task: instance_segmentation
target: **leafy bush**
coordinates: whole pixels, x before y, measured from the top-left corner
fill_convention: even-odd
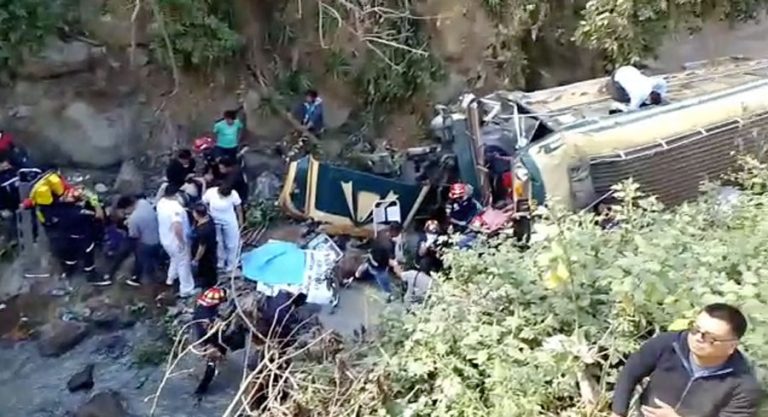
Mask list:
[[[169,37],[176,62],[181,66],[193,69],[210,69],[227,62],[234,58],[241,49],[243,41],[234,28],[233,15],[234,11],[231,3],[212,0],[157,0],[163,15],[163,22]],[[163,62],[169,63],[168,51],[161,36],[155,36],[151,46],[154,54]]]
[[[63,11],[63,5],[61,1],[47,0],[0,0],[0,48],[0,72],[5,76],[16,66],[20,65],[25,54],[34,53],[42,47],[48,37],[56,33],[57,26],[65,15]]]
[[[395,316],[384,319],[377,343],[363,358],[350,354],[345,374],[358,376],[355,382],[320,371],[306,377],[313,383],[341,387],[341,391],[303,390],[301,400],[315,410],[329,410],[336,395],[349,395],[361,404],[358,415],[458,416],[518,417],[608,415],[609,393],[625,358],[650,336],[692,318],[703,305],[720,300],[741,306],[751,323],[742,348],[757,366],[764,382],[768,363],[768,272],[764,260],[768,254],[768,224],[765,220],[768,195],[748,190],[735,206],[718,208],[712,193],[698,201],[665,211],[654,199],[641,196],[631,182],[619,189],[623,204],[615,209],[621,227],[611,231],[600,230],[593,216],[551,211],[542,222],[548,237],[532,244],[529,250],[521,253],[510,238],[484,242],[471,251],[449,251],[445,258],[449,269],[422,310],[406,316]],[[765,176],[768,168],[754,162],[751,171]],[[341,415],[330,413],[315,414],[327,417]]]
[[[650,55],[661,43],[665,34],[675,29],[686,28],[692,31],[699,30],[705,21],[728,20],[735,23],[756,19],[767,4],[762,0],[718,0],[714,1],[694,0],[678,0],[664,3],[652,0],[628,2],[621,0],[588,0],[575,35],[575,40],[581,45],[604,52],[609,62],[615,64],[632,63]]]

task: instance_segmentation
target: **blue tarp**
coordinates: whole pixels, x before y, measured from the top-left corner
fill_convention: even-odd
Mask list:
[[[293,243],[280,241],[269,241],[261,246],[242,255],[242,267],[244,278],[268,285],[298,285],[304,283],[305,275],[306,254],[299,246]]]

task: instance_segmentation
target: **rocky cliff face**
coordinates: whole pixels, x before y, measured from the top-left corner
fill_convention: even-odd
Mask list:
[[[236,3],[238,31],[245,41],[244,54],[231,65],[206,74],[181,72],[177,90],[170,69],[156,61],[147,44],[158,33],[145,9],[132,18],[132,9],[114,0],[81,0],[79,12],[84,37],[51,38],[42,52],[27,59],[12,85],[0,88],[0,127],[13,131],[39,160],[60,164],[102,168],[119,164],[124,160],[158,154],[208,129],[221,111],[245,103],[252,139],[268,145],[280,139],[290,127],[277,112],[264,110],[287,74],[302,74],[306,83],[317,87],[325,98],[327,125],[332,129],[359,126],[355,121],[366,117],[359,87],[331,72],[328,54],[336,49],[354,56],[366,47],[347,31],[330,39],[320,39],[314,18],[318,5],[308,1],[301,10],[295,2],[283,6],[243,0]],[[415,12],[428,39],[430,52],[441,62],[445,75],[426,92],[412,96],[412,104],[393,108],[377,133],[379,137],[404,146],[421,136],[420,118],[430,112],[429,103],[449,101],[465,89],[486,91],[502,87],[516,88],[496,70],[505,57],[492,54],[500,41],[498,24],[479,1],[425,0],[416,3]],[[598,75],[602,71],[595,54],[575,48],[553,30],[531,35],[531,41],[523,46],[531,69],[523,79],[529,88],[557,85]],[[765,42],[753,42],[768,30],[768,26],[750,26],[737,30],[710,28],[691,40],[673,37],[663,49],[655,66],[668,70],[682,60],[702,59],[744,50],[751,55],[767,55]],[[276,50],[271,30],[277,18],[291,17],[294,41]],[[359,71],[362,63],[351,61],[348,71]]]

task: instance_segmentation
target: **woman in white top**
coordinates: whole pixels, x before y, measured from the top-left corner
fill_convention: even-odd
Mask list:
[[[203,196],[202,201],[208,206],[210,214],[216,226],[218,248],[217,253],[218,269],[228,273],[235,269],[237,265],[237,258],[240,241],[240,227],[243,223],[242,199],[228,184],[208,189]]]

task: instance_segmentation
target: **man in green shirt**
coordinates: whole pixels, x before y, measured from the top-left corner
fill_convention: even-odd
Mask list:
[[[228,156],[232,158],[237,158],[238,148],[244,132],[244,127],[242,122],[238,119],[236,111],[226,111],[223,115],[223,119],[214,124],[213,130],[216,140],[216,152],[217,156]]]

